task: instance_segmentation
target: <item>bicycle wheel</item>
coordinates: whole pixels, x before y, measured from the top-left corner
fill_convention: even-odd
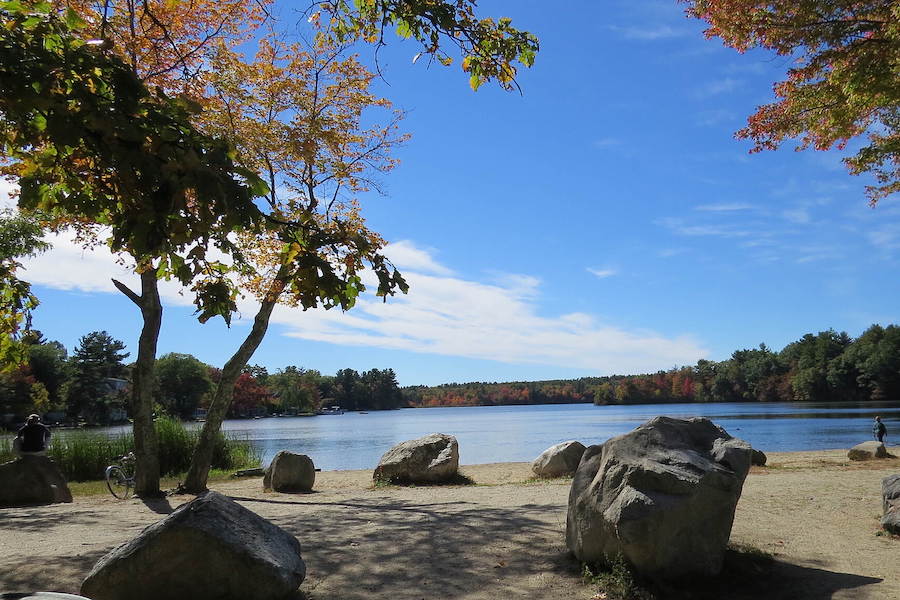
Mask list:
[[[126,499],[130,496],[132,489],[132,483],[126,475],[123,469],[118,466],[111,466],[106,469],[106,480],[108,488],[114,497],[121,499]]]

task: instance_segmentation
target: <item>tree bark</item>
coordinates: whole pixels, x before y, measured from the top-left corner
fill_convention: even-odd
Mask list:
[[[235,384],[245,366],[265,336],[272,312],[285,285],[284,281],[278,277],[271,286],[256,315],[251,330],[239,348],[223,367],[219,381],[207,412],[207,416],[185,480],[181,487],[182,491],[198,494],[206,490],[216,436],[219,432],[223,421],[232,403]]]
[[[143,323],[138,345],[138,353],[132,374],[131,407],[136,460],[135,479],[135,494],[144,497],[160,496],[160,468],[158,454],[158,442],[153,420],[153,380],[158,339],[161,327],[162,311],[158,288],[156,269],[151,266],[140,274],[141,284],[141,296],[137,295],[122,284],[114,281],[116,287],[137,304],[141,311]]]

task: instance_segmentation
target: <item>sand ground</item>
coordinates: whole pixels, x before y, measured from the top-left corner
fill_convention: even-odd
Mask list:
[[[427,487],[372,487],[371,471],[335,471],[318,473],[315,493],[290,495],[263,492],[260,479],[235,480],[212,486],[295,535],[301,542],[309,574],[300,591],[310,600],[429,599],[501,600],[511,598],[558,600],[590,600],[599,590],[582,582],[579,564],[567,553],[564,536],[569,480],[533,482],[527,462],[464,466],[462,470],[476,485]],[[732,543],[745,550],[730,554],[724,575],[700,587],[656,590],[657,598],[900,599],[900,539],[879,534],[881,478],[900,471],[900,458],[850,464],[844,451],[769,454],[769,468],[754,468],[746,481],[732,532]],[[191,497],[173,496],[151,503],[94,496],[76,498],[74,504],[0,510],[0,591],[43,589],[77,594],[81,581],[100,557]],[[748,552],[749,548],[765,551],[771,558]]]

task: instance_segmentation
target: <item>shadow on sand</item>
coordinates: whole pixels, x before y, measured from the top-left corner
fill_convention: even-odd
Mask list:
[[[316,600],[370,600],[377,597],[400,600],[527,597],[535,600],[588,599],[596,592],[581,581],[581,566],[564,547],[565,507],[558,504],[525,504],[497,508],[470,501],[442,501],[437,493],[430,503],[391,498],[356,497],[338,501],[321,500],[316,496],[261,498],[234,496],[237,501],[293,534],[300,542],[309,573],[296,599],[307,597]],[[857,598],[868,597],[866,588],[882,579],[829,571],[827,565],[797,566],[754,551],[731,550],[728,554],[722,576],[682,586],[648,586],[657,600],[789,600],[818,600],[848,589]],[[0,593],[40,589],[74,592],[96,562],[111,548],[85,544],[84,552],[73,555],[45,555],[0,559]],[[123,526],[123,521],[108,521],[109,513],[100,506],[56,517],[85,528]],[[46,517],[42,510],[17,510],[2,514],[3,528],[49,529]],[[165,515],[173,509],[167,499],[143,502],[154,512]]]
[[[753,550],[729,549],[726,555],[723,571],[718,577],[701,581],[668,586],[652,585],[648,586],[657,600],[761,600],[816,600],[832,598],[834,594],[842,590],[858,590],[852,597],[865,598],[865,592],[859,588],[884,581],[882,579],[852,574],[835,572],[822,568],[797,565],[777,560],[771,556]]]

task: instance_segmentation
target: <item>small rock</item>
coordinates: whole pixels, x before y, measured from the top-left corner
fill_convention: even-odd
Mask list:
[[[885,447],[883,443],[874,440],[861,443],[855,446],[848,451],[848,458],[851,460],[866,460],[878,458],[886,458],[888,455]]]
[[[384,454],[374,472],[373,479],[379,481],[420,483],[450,481],[457,476],[459,458],[458,443],[455,437],[444,434],[435,433],[416,439],[397,444]]]
[[[315,469],[313,461],[309,456],[283,450],[278,452],[265,472],[263,484],[265,489],[271,489],[277,492],[284,493],[307,492],[312,491],[315,480]]]
[[[554,445],[543,452],[532,462],[532,471],[537,477],[546,478],[552,478],[573,475],[585,451],[585,446],[579,442],[573,440]]]

